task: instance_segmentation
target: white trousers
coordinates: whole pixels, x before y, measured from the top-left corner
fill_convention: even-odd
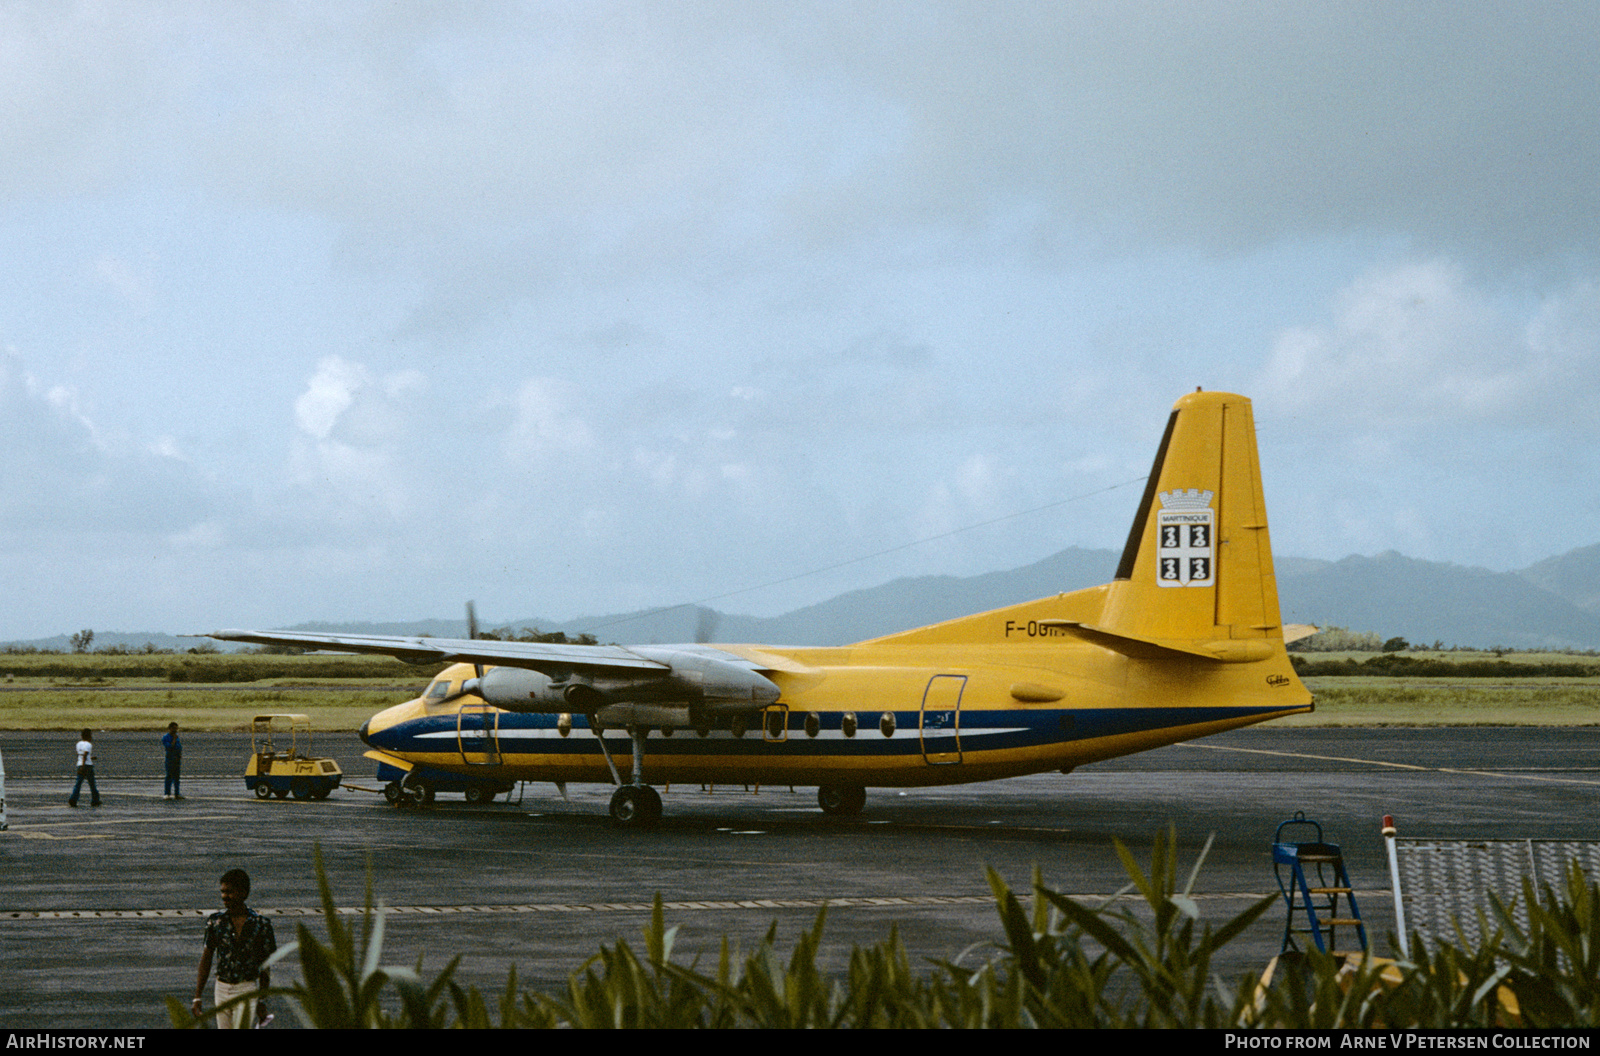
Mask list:
[[[250,1028],[254,1026],[256,1005],[256,1000],[250,1000],[219,1013],[216,1018],[216,1025],[219,1029]],[[219,1005],[238,996],[256,993],[260,988],[259,980],[253,980],[237,983],[226,983],[218,979],[214,985],[214,1002]]]

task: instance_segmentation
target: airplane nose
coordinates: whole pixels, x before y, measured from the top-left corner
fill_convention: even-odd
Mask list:
[[[367,720],[359,726],[358,734],[362,742],[370,745],[369,734],[369,726],[370,720]]]

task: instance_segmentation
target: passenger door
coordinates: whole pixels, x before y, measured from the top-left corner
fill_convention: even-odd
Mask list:
[[[961,675],[936,675],[931,678],[925,690],[920,715],[919,731],[924,759],[930,765],[950,765],[962,762],[960,739],[960,704],[967,678]]]

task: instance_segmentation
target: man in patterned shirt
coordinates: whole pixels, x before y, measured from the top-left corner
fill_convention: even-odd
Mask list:
[[[205,934],[205,947],[199,967],[196,991],[190,1010],[198,1017],[201,1010],[203,989],[211,970],[214,953],[217,960],[217,979],[214,990],[215,1004],[220,1005],[233,998],[267,990],[270,986],[270,971],[262,965],[278,947],[271,923],[244,905],[250,891],[250,878],[243,869],[231,869],[220,878],[219,887],[224,909],[208,918]],[[217,1015],[218,1028],[246,1027],[267,1018],[263,999],[247,1001]]]

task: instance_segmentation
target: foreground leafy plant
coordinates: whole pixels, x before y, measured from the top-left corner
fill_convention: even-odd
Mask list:
[[[1571,862],[1565,880],[1565,892],[1559,897],[1548,885],[1537,898],[1531,881],[1524,880],[1523,899],[1528,908],[1529,926],[1521,929],[1509,909],[1495,899],[1494,908],[1507,936],[1504,953],[1508,966],[1505,983],[1516,997],[1525,1026],[1552,1027],[1600,1027],[1600,883],[1590,883],[1580,865]]]
[[[556,1027],[596,1028],[869,1027],[1414,1027],[1595,1025],[1600,1009],[1600,890],[1574,865],[1564,897],[1525,888],[1530,924],[1519,930],[1509,909],[1495,902],[1502,929],[1476,948],[1413,941],[1413,961],[1354,960],[1314,953],[1281,963],[1271,986],[1247,976],[1229,985],[1213,972],[1214,959],[1278,900],[1269,895],[1216,928],[1202,921],[1193,892],[1210,840],[1179,889],[1175,831],[1155,839],[1148,873],[1119,840],[1115,849],[1131,882],[1120,894],[1093,906],[1046,888],[1036,868],[1030,909],[992,869],[988,875],[1006,940],[996,955],[974,968],[941,960],[919,975],[895,929],[882,942],[852,949],[847,970],[838,976],[820,965],[826,910],[798,937],[787,959],[779,951],[776,923],[748,955],[722,940],[714,969],[675,960],[677,928],[668,926],[657,894],[640,956],[625,940],[608,945],[573,973],[561,995],[520,992],[512,969],[495,1015],[481,992],[454,982],[459,956],[430,981],[416,969],[382,965],[384,907],[374,908],[370,876],[360,933],[339,921],[319,850],[314,858],[328,939],[322,942],[303,924],[278,959],[298,949],[303,978],[271,993],[290,1000],[306,1025],[316,1027]],[[168,998],[174,1025],[193,1026],[186,1008]]]

